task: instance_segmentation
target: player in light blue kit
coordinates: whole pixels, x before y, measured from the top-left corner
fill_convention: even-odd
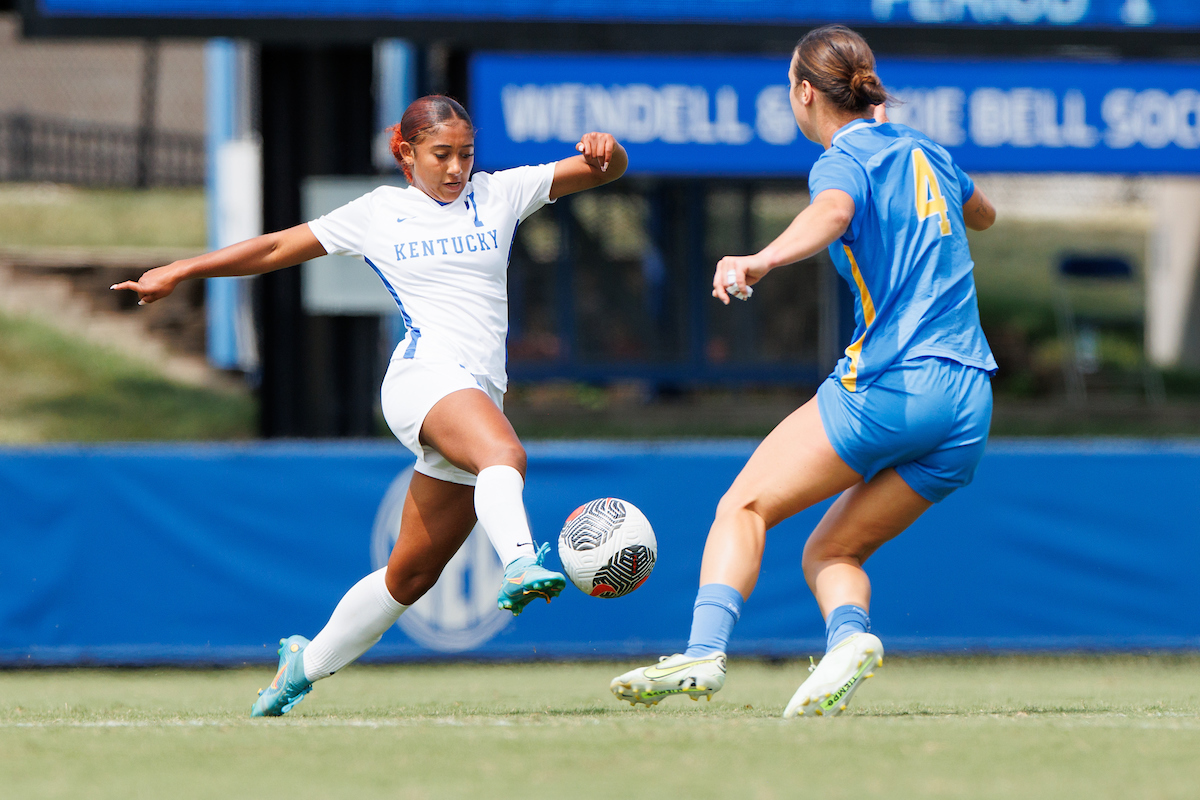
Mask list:
[[[800,131],[826,149],[809,174],[811,202],[782,235],[756,255],[726,257],[717,264],[713,295],[727,304],[731,296],[748,300],[753,286],[771,270],[810,257],[826,247],[856,296],[856,328],[852,343],[814,398],[784,420],[760,445],[720,503],[707,540],[687,651],[613,679],[612,692],[630,703],[654,704],[670,695],[709,696],[724,686],[727,642],[758,577],[767,530],[805,508],[840,493],[806,543],[802,570],[826,620],[827,652],[787,705],[784,717],[835,715],[844,710],[858,686],[882,664],[883,646],[869,625],[870,583],[862,564],[884,543],[903,531],[933,504],[971,481],[987,440],[992,406],[990,377],[997,367],[980,326],[966,228],[985,230],[996,220],[993,206],[939,145],[912,128],[886,122],[887,93],[875,72],[873,54],[859,34],[839,25],[811,31],[796,46],[790,68],[790,99]]]

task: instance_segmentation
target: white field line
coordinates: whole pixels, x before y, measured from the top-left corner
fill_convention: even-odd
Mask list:
[[[316,727],[343,728],[365,728],[369,729],[415,727],[434,725],[461,727],[508,727],[517,724],[509,720],[463,720],[447,718],[414,718],[410,719],[370,720],[312,720],[302,719],[265,721],[257,723],[246,720],[166,720],[160,721],[138,720],[96,720],[90,721],[56,720],[21,722],[0,722],[0,729],[36,729],[69,728],[89,729],[120,728],[150,729],[159,728],[246,727],[256,725],[266,725],[303,728]],[[580,720],[586,724],[599,723],[595,720]]]
[[[46,720],[22,722],[12,721],[0,722],[0,730],[57,729],[166,729],[247,727],[264,725],[293,728],[358,728],[369,729],[414,728],[433,726],[458,727],[499,727],[556,725],[600,725],[604,723],[654,722],[642,716],[604,720],[587,717],[576,719],[555,718],[511,720],[507,719],[423,717],[364,720],[311,719],[299,718],[253,722],[248,719],[214,720],[192,719],[159,720]],[[1200,730],[1200,715],[1168,712],[1145,716],[1114,713],[1091,714],[1039,714],[1016,716],[1011,714],[955,715],[933,715],[875,718],[879,722],[895,723],[957,719],[978,721],[988,719],[1001,724],[1047,724],[1053,727],[1086,728],[1118,728],[1152,730]],[[744,718],[732,719],[712,718],[708,723],[731,723],[743,725],[756,722],[788,728],[805,726],[806,722],[797,723],[774,718]],[[862,723],[871,717],[848,717],[846,721]],[[814,724],[839,724],[829,719]],[[679,721],[676,717],[665,718],[661,721]],[[700,721],[692,719],[690,725]]]

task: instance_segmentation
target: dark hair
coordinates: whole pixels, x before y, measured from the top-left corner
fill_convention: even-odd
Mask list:
[[[843,25],[828,25],[812,30],[799,40],[793,52],[792,76],[796,85],[805,80],[822,93],[838,108],[850,112],[863,112],[872,106],[887,102],[891,99],[875,71],[875,61],[873,53],[861,35]]]
[[[444,95],[428,95],[417,99],[409,105],[402,116],[400,123],[388,129],[391,133],[390,147],[393,155],[403,171],[408,181],[412,181],[411,167],[405,163],[401,155],[400,145],[404,142],[415,144],[442,124],[454,120],[461,120],[473,128],[469,114],[457,100]]]

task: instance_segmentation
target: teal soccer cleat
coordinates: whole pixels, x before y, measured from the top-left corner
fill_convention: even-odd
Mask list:
[[[563,574],[543,568],[543,561],[550,548],[549,544],[545,542],[538,550],[535,556],[517,558],[506,567],[504,577],[498,598],[498,608],[510,610],[516,617],[534,598],[543,597],[548,603],[565,588],[566,580]]]
[[[303,653],[310,641],[302,636],[295,635],[280,640],[279,659],[279,667],[274,679],[268,687],[259,691],[259,696],[252,707],[251,717],[280,716],[286,713],[312,690],[312,683],[304,676]]]

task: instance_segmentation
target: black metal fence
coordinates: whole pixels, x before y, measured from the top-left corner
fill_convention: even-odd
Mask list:
[[[528,219],[518,229],[509,272],[508,375],[517,380],[565,379],[582,381],[643,380],[665,386],[724,383],[817,385],[830,370],[854,331],[853,297],[825,253],[773,274],[752,302],[723,306],[711,297],[713,267],[726,254],[756,252],[776,237],[809,202],[805,181],[655,180],[633,179],[562,200]]]
[[[205,141],[202,135],[112,127],[19,115],[0,116],[0,181],[43,181],[92,186],[197,186],[205,183]]]

